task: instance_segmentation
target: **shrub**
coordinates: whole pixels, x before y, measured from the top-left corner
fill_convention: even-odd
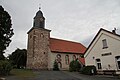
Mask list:
[[[80,71],[81,67],[81,65],[76,59],[74,62],[74,60],[70,62],[69,69],[70,72],[75,71]]]
[[[59,70],[58,65],[58,64],[55,60],[54,62],[53,69],[54,71],[58,71]]]
[[[2,61],[4,60],[0,60],[0,74],[3,75],[8,75],[12,69],[12,67],[11,63],[6,60]]]
[[[86,66],[82,68],[80,72],[83,74],[92,75],[92,74],[96,74],[97,73],[96,68],[95,66]],[[92,69],[93,71],[95,73],[92,73]]]

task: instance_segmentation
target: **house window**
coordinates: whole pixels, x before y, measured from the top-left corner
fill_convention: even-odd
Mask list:
[[[118,69],[120,69],[120,56],[116,56],[116,58]]]
[[[117,61],[118,65],[118,69],[120,69],[120,61]]]
[[[107,40],[105,39],[103,40],[102,41],[103,45],[103,49],[108,48],[107,44]]]
[[[69,63],[69,55],[66,55],[65,57],[65,61],[68,66]]]
[[[97,67],[97,69],[102,69],[101,62],[101,60],[100,59],[96,59]]]

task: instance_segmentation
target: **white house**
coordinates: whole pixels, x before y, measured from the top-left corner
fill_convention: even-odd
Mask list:
[[[113,71],[117,74],[120,74],[120,35],[116,34],[115,30],[114,30],[111,32],[101,28],[90,44],[85,52],[85,56],[84,54],[85,60],[85,65],[88,66],[92,65],[96,66],[97,70],[97,71],[102,73],[106,71],[107,72]]]

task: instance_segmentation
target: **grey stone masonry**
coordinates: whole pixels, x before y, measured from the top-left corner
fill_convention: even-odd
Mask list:
[[[27,68],[30,69],[48,69],[48,58],[49,44],[50,32],[51,31],[46,29],[40,28],[32,28],[28,33],[28,39],[27,54]]]

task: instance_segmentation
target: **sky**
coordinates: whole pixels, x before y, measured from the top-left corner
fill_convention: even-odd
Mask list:
[[[56,38],[61,39],[68,40],[81,43],[87,47],[90,43],[101,27],[102,28],[111,31],[115,28],[117,28],[117,33],[120,34],[120,0],[0,0],[0,5],[2,5],[5,10],[10,14],[12,21],[12,27],[14,30],[14,36],[10,39],[12,39],[12,43],[11,41],[10,45],[5,52],[5,56],[9,55],[10,54],[18,48],[23,49],[27,49],[27,33],[33,26],[33,18],[34,18],[36,13],[39,9],[40,6],[42,11],[45,18],[45,28],[48,29],[52,30],[51,33],[50,32],[52,38]]]

